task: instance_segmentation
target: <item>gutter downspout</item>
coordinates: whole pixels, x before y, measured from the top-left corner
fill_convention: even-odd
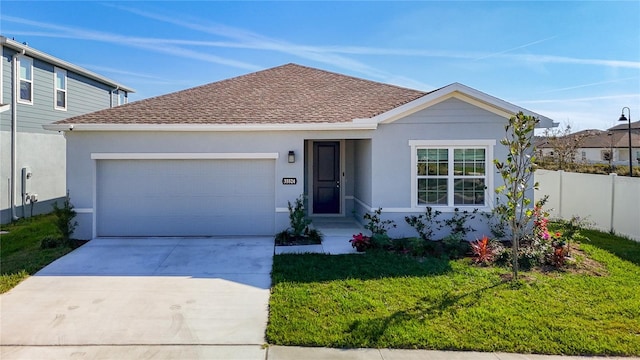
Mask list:
[[[16,179],[17,177],[16,171],[17,163],[17,97],[16,95],[19,89],[18,78],[18,56],[26,54],[23,48],[21,51],[13,55],[12,64],[12,90],[11,94],[12,104],[11,140],[11,187],[10,196],[12,220],[18,220],[19,218],[16,213],[15,200],[17,189]]]

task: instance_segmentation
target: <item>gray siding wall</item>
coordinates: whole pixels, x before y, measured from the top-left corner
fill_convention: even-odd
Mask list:
[[[355,216],[358,220],[362,220],[362,215],[370,210],[363,206],[362,203],[372,206],[372,161],[372,141],[368,139],[356,141],[354,149],[354,204]]]
[[[10,104],[11,100],[10,94],[11,90],[11,56],[12,52],[9,51],[2,46],[2,50],[0,59],[2,64],[1,69],[0,75],[1,79],[2,96],[0,99],[0,103],[6,104]]]
[[[305,140],[350,139],[355,139],[370,136],[371,132],[349,131],[340,132],[329,131],[325,132],[225,132],[221,133],[203,132],[67,132],[67,182],[72,202],[79,211],[78,218],[79,226],[75,233],[78,238],[88,238],[92,237],[93,208],[94,176],[93,172],[94,162],[91,158],[91,153],[278,153],[279,157],[275,162],[275,207],[281,210],[275,214],[275,230],[278,232],[288,227],[288,219],[287,202],[295,200],[304,190],[305,163],[303,159]],[[282,185],[283,177],[294,177],[298,179],[297,185]],[[289,149],[296,153],[296,162],[292,164],[288,163],[287,156]]]
[[[344,177],[342,183],[343,190],[345,198],[345,207],[344,212],[345,216],[352,216],[354,209],[354,194],[355,188],[354,175],[354,160],[355,144],[358,140],[347,140],[345,143],[345,164],[343,164],[344,173]]]
[[[423,213],[422,209],[411,209],[411,148],[408,143],[409,140],[495,140],[494,158],[504,159],[507,151],[498,141],[505,136],[504,126],[508,120],[495,114],[457,99],[452,98],[389,124],[380,125],[372,140],[372,203],[372,207],[393,208],[411,210],[406,212],[398,210],[384,214],[384,217],[395,220],[398,226],[391,234],[398,236],[413,236],[417,234],[407,225],[403,218],[407,215]],[[502,185],[502,180],[492,164],[487,164],[487,170],[493,172],[494,188]],[[473,226],[478,230],[478,234],[490,234],[479,215]],[[489,189],[487,201],[489,205],[493,205],[495,195],[493,189]],[[439,236],[447,235],[443,231]],[[468,210],[474,210],[472,205]]]
[[[50,64],[37,59],[33,59],[33,104],[26,104],[18,103],[17,109],[18,119],[18,132],[52,133],[43,129],[42,125],[75,116],[103,109],[110,107],[110,87],[67,70],[67,110],[55,110],[54,105],[55,94],[54,79],[54,66]],[[12,58],[15,52],[10,49],[3,48],[2,61],[2,71],[3,103],[10,104],[12,92]],[[0,130],[10,131],[12,109],[1,114]]]

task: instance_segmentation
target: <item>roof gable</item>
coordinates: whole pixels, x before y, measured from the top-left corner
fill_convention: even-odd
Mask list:
[[[482,92],[459,83],[454,83],[428,93],[424,96],[385,113],[364,121],[371,122],[375,122],[384,124],[393,122],[399,119],[437,104],[442,102],[451,98],[455,98],[486,110],[508,119],[519,112],[539,118],[540,122],[537,127],[542,128],[549,128],[557,126],[551,119]]]

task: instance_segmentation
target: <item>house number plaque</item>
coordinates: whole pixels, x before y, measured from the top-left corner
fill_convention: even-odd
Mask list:
[[[285,185],[296,185],[297,183],[297,178],[283,178],[282,180],[282,184]]]

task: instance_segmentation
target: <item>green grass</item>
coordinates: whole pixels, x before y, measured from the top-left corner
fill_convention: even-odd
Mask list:
[[[510,273],[506,268],[476,267],[467,259],[452,261],[429,258],[421,262],[413,258],[381,252],[372,252],[362,255],[278,255],[274,257],[273,281],[267,337],[270,344],[285,345],[342,347],[407,348],[583,355],[640,355],[640,244],[595,231],[584,231],[591,240],[580,245],[590,258],[605,265],[607,275],[603,276],[558,272],[547,274],[528,272],[523,273],[529,280],[514,284],[502,281],[501,275]]]
[[[20,220],[14,223],[2,226],[2,230],[10,232],[0,236],[0,293],[6,292],[28,277],[53,261],[71,251],[69,247],[61,247],[50,249],[41,249],[40,245],[42,238],[48,235],[58,236],[59,232],[54,223],[55,216],[48,214]]]

